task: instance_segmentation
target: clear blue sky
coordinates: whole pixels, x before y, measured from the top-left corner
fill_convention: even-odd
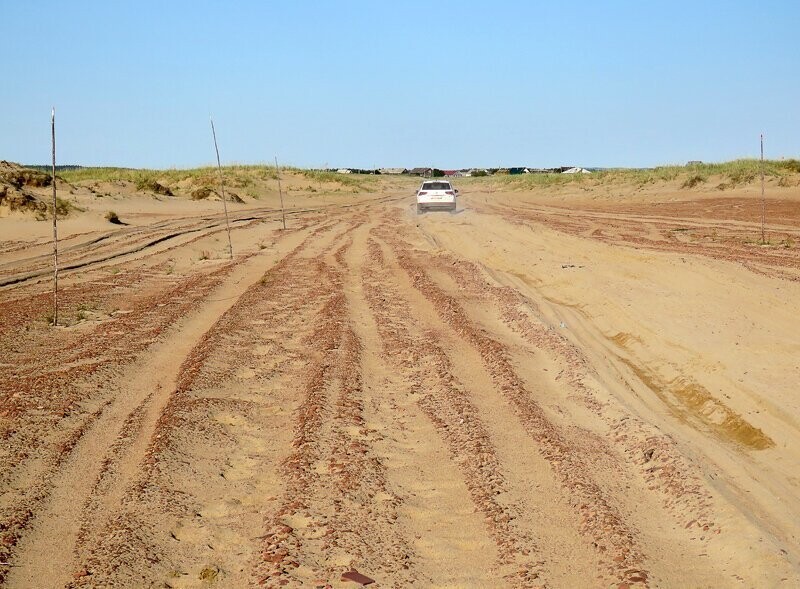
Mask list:
[[[208,115],[214,115],[223,163],[269,162],[276,153],[282,162],[302,166],[434,166],[521,165],[647,166],[691,160],[719,161],[758,154],[758,133],[765,132],[768,158],[800,156],[800,1],[688,2],[596,1],[551,2],[322,2],[96,1],[48,2],[0,0],[2,35],[0,99],[0,159],[29,163],[48,162],[50,105],[57,109],[59,162],[140,167],[182,167],[212,163],[214,156]]]

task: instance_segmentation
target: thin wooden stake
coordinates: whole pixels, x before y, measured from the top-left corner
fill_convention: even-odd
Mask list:
[[[57,198],[56,175],[56,154],[55,131],[55,110],[53,106],[51,113],[51,128],[52,162],[52,181],[53,203],[53,251],[54,267],[53,290],[53,325],[58,326],[58,244],[57,221]]]
[[[231,237],[229,220],[226,199],[224,189],[224,180],[221,166],[219,153],[213,120],[213,118],[210,118],[211,125],[218,167],[221,195],[225,214],[227,234],[229,243],[229,251],[230,259],[233,260],[233,254]]]
[[[286,225],[284,207],[281,185],[280,176],[280,170],[278,164],[277,156],[275,156],[276,177],[277,177],[279,192],[281,206],[282,220],[284,230],[286,229]]]
[[[763,132],[760,136],[760,143],[761,157],[760,166],[761,188],[761,243],[766,244],[765,233],[765,210],[766,206],[765,199],[765,185],[764,162],[764,145]]]

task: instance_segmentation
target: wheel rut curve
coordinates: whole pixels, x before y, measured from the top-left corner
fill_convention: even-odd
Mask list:
[[[177,386],[181,363],[216,322],[261,275],[257,268],[272,264],[256,256],[241,259],[224,281],[199,308],[171,330],[164,340],[151,347],[140,361],[125,370],[124,391],[102,411],[76,442],[69,456],[58,471],[42,508],[34,517],[27,532],[20,541],[8,581],[11,586],[64,587],[76,572],[81,543],[91,525],[101,529],[114,515],[121,499],[143,474],[141,469],[161,415]]]

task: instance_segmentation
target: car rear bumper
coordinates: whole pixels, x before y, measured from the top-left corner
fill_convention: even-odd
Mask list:
[[[455,201],[436,201],[434,202],[420,202],[416,205],[418,210],[446,210],[451,211],[456,210],[457,206]]]
[[[456,201],[455,197],[448,197],[436,198],[418,198],[417,201],[418,206],[429,208],[434,208],[438,207],[447,208],[451,208],[456,205]]]

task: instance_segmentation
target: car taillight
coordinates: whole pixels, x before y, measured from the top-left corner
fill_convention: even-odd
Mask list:
[[[421,191],[417,194],[421,196],[422,195],[426,195],[427,193],[427,191]]]
[[[454,195],[454,191],[446,191],[445,193],[448,195]]]

